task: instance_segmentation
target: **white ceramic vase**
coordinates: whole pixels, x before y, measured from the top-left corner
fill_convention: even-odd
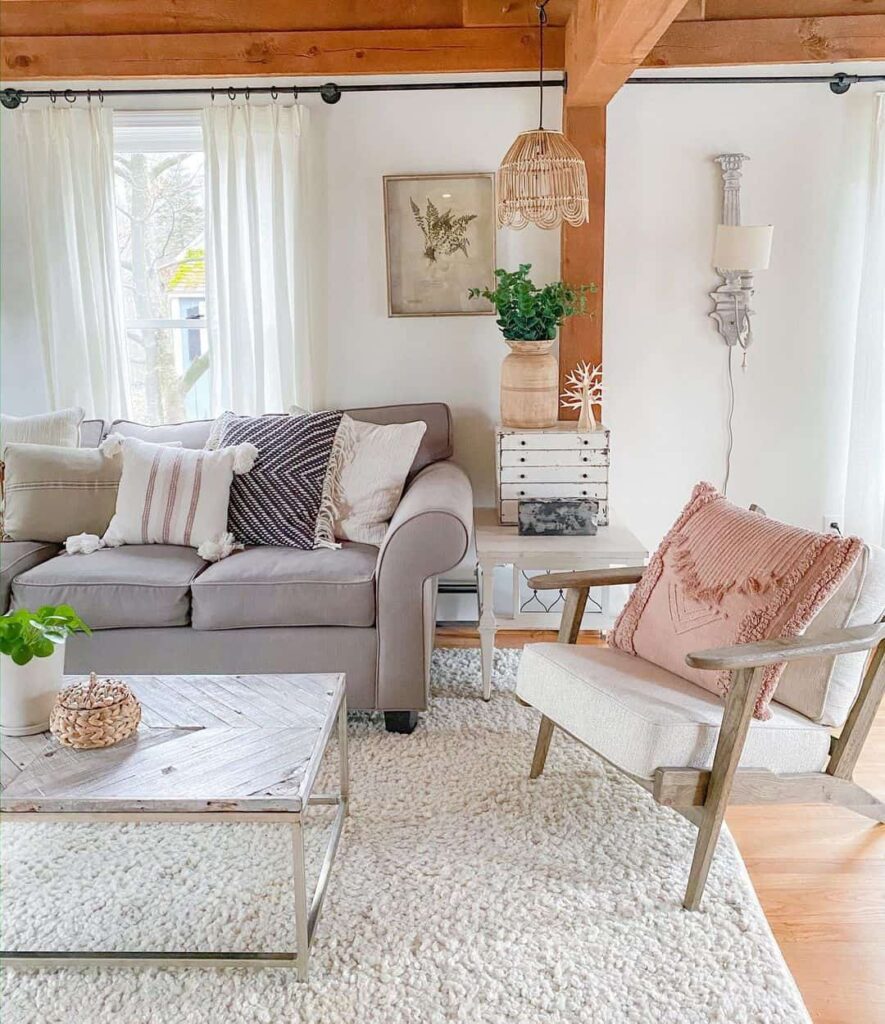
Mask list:
[[[56,696],[62,687],[64,667],[65,644],[59,643],[50,657],[34,657],[26,665],[18,666],[8,655],[0,654],[0,734],[16,736],[28,735],[48,730],[49,716]]]

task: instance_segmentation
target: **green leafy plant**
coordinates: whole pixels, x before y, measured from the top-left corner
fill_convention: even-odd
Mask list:
[[[566,318],[587,313],[587,295],[598,291],[595,284],[574,286],[561,282],[550,283],[541,288],[535,285],[528,276],[532,264],[521,264],[517,271],[495,270],[496,284],[495,290],[471,288],[468,294],[471,299],[482,297],[491,302],[498,314],[497,322],[506,340],[553,340],[557,330]]]
[[[69,605],[41,606],[35,613],[24,608],[0,617],[0,653],[6,654],[18,665],[25,665],[35,657],[42,658],[51,656],[58,645],[77,632],[91,633],[90,629]]]
[[[410,196],[410,205],[415,220],[424,237],[425,246],[423,255],[431,262],[436,262],[439,256],[451,255],[460,250],[467,257],[469,241],[467,237],[467,227],[472,220],[476,219],[477,214],[454,215],[451,209],[441,213],[428,197],[426,205],[426,211],[423,215],[414,200]]]

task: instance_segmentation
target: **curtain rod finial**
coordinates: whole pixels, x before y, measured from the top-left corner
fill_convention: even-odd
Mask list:
[[[22,103],[22,99],[19,91],[11,88],[0,91],[0,104],[7,109],[17,109]]]

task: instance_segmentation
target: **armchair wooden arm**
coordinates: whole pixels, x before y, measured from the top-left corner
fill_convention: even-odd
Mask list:
[[[615,567],[581,571],[552,573],[533,577],[527,581],[529,586],[536,590],[564,590],[638,583],[646,569],[643,565],[635,567]]]
[[[885,622],[869,625],[826,631],[812,638],[803,636],[778,638],[761,642],[741,644],[693,652],[686,656],[687,665],[695,668],[713,670],[733,670],[757,668],[804,658],[833,656],[871,649],[885,638]]]

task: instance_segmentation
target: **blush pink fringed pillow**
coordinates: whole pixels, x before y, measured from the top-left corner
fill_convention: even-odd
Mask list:
[[[654,555],[608,638],[610,646],[638,656],[712,692],[725,695],[731,674],[692,669],[685,663],[685,656],[692,651],[801,634],[852,568],[863,546],[859,539],[820,534],[789,526],[732,504],[707,482],[696,485],[690,500]],[[754,711],[756,719],[770,718],[768,706],[784,667],[783,663],[766,668]]]

